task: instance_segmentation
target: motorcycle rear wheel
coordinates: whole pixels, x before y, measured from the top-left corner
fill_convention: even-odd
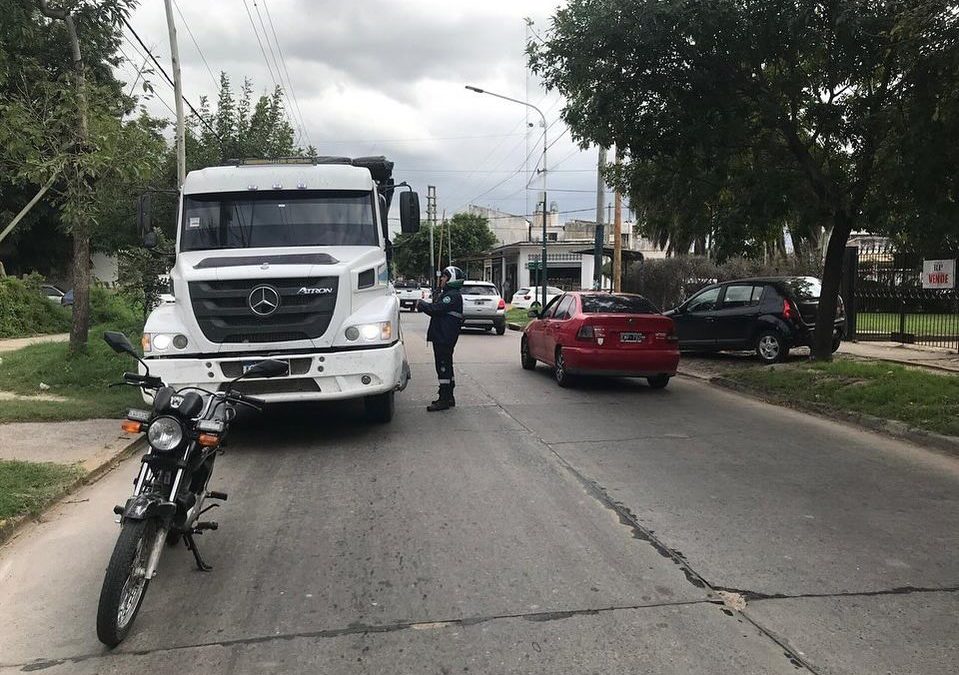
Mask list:
[[[150,580],[145,578],[146,567],[157,533],[156,521],[127,521],[123,524],[106,571],[100,596],[97,617],[97,634],[100,641],[112,649],[123,641],[129,632],[145,596]]]

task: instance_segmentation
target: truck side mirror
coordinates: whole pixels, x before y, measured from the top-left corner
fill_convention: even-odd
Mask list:
[[[420,222],[420,210],[418,193],[410,191],[411,192],[404,192],[400,194],[400,209],[401,231],[404,234],[414,234],[419,230]]]

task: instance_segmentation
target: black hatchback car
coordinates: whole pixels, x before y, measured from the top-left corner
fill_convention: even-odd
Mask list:
[[[664,313],[674,319],[681,351],[754,350],[762,362],[771,363],[784,359],[791,347],[811,345],[822,283],[814,277],[770,277],[737,280],[711,285],[699,291],[678,307]],[[833,352],[838,348],[845,334],[845,314],[841,298],[834,325]]]

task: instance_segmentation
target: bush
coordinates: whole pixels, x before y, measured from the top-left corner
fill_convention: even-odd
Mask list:
[[[134,303],[125,296],[102,287],[93,287],[90,294],[91,314],[90,322],[91,326],[103,325],[115,330],[119,330],[127,334],[136,334],[142,332],[143,318]]]
[[[67,332],[70,327],[70,314],[68,310],[44,297],[39,288],[44,279],[38,275],[32,275],[22,280],[12,277],[0,277],[0,338],[20,337],[41,334]]]
[[[624,291],[642,294],[662,309],[674,308],[698,290],[712,283],[756,276],[781,276],[785,275],[820,276],[822,272],[822,262],[817,258],[806,258],[788,257],[767,262],[742,258],[731,258],[720,264],[702,256],[678,256],[669,258],[648,260],[631,265],[624,279]]]

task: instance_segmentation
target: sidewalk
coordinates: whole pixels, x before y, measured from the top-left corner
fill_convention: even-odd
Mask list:
[[[0,459],[67,464],[80,464],[88,474],[114,458],[135,440],[136,436],[125,433],[120,428],[121,419],[94,419],[88,420],[50,423],[44,422],[10,423],[0,424]]]
[[[49,342],[60,342],[69,340],[69,333],[63,333],[61,334],[54,334],[20,338],[16,338],[0,339],[0,353],[5,352],[14,351],[33,344]]]
[[[959,373],[959,354],[952,350],[930,347],[922,347],[914,345],[906,345],[895,342],[843,342],[837,353],[865,359],[876,360],[883,360],[902,364],[948,371]]]

